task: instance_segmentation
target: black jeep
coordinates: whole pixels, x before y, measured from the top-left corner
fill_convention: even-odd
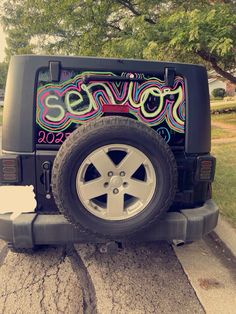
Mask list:
[[[11,213],[0,214],[0,237],[16,248],[30,248],[37,245],[76,242],[180,240],[184,242],[196,240],[212,230],[217,224],[218,208],[211,199],[211,186],[215,170],[215,158],[210,155],[210,116],[209,95],[206,69],[202,66],[186,64],[133,60],[78,57],[36,56],[16,56],[11,59],[8,75],[3,116],[2,155],[0,155],[0,185],[33,186],[37,203],[36,209],[29,213],[22,213],[11,220]]]

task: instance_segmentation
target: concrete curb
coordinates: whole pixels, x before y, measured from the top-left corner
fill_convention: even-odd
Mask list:
[[[218,223],[216,227],[213,232],[214,233],[215,233],[230,251],[236,259],[236,229],[232,227],[230,223],[222,216],[220,214],[219,218]]]

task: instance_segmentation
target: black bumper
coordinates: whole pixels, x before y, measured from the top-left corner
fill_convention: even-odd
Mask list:
[[[11,214],[0,214],[0,238],[9,243],[16,248],[32,248],[37,245],[54,245],[78,242],[83,243],[103,243],[108,240],[92,235],[82,230],[76,229],[61,215],[51,215],[32,213],[23,213],[13,220],[10,219]],[[219,209],[213,200],[208,200],[203,206],[198,208],[181,210],[180,212],[172,212],[168,213],[158,221],[150,228],[144,232],[131,237],[124,241],[141,241],[176,240],[186,242],[199,240],[206,234],[213,230],[217,224]]]

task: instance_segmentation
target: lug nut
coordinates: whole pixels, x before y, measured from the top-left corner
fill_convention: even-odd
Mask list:
[[[119,192],[119,191],[116,187],[114,190],[113,188],[113,193],[116,194],[120,193]]]
[[[104,185],[105,188],[107,188],[109,184],[108,182],[105,182]]]
[[[111,171],[109,171],[108,174],[109,177],[112,177],[113,176],[113,172]]]
[[[120,176],[124,177],[125,176],[125,172],[123,171],[121,171],[120,174]]]

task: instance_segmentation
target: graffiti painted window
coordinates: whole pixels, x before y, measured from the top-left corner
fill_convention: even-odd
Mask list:
[[[87,122],[108,113],[103,110],[105,106],[123,106],[127,109],[125,114],[142,122],[153,128],[157,132],[171,145],[184,145],[185,120],[185,90],[183,78],[176,76],[173,87],[166,86],[164,81],[160,78],[154,75],[146,75],[143,73],[122,73],[86,71],[86,72],[63,69],[60,74],[60,82],[56,83],[51,83],[48,69],[39,71],[37,94],[37,110],[36,114],[37,126],[37,144],[61,144],[74,129]],[[116,80],[117,76],[122,78]],[[90,81],[85,79],[91,77]]]

